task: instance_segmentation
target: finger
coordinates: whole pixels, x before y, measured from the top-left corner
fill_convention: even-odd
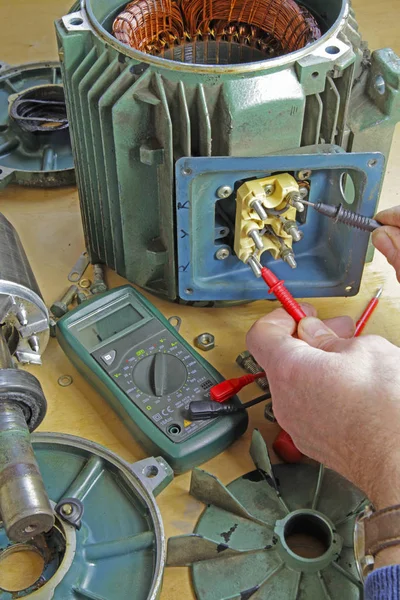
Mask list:
[[[400,228],[396,227],[386,226],[375,231],[372,236],[372,240],[375,247],[386,257],[388,261],[396,270],[398,280],[400,281]]]
[[[355,324],[352,318],[347,316],[343,316],[324,320],[324,322],[338,337],[344,339],[353,338],[355,333]]]
[[[262,317],[257,321],[253,327],[257,327],[262,324],[269,325],[274,325],[282,329],[286,334],[291,335],[295,333],[297,328],[297,324],[291,316],[283,308],[279,308],[266,315]],[[316,316],[317,312],[315,308],[311,305],[307,303],[302,303],[301,306],[307,316]]]
[[[385,225],[397,227],[400,227],[400,206],[390,208],[379,212],[376,216],[376,220]]]
[[[285,353],[293,351],[297,347],[307,347],[304,342],[293,337],[297,329],[297,323],[282,307],[265,316],[258,320],[253,326],[247,335],[247,346],[249,350],[260,364],[267,370]],[[302,307],[305,312],[312,315],[316,314],[315,309],[309,305],[303,304]]]
[[[302,320],[298,327],[298,335],[300,339],[307,343],[311,347],[330,352],[340,351],[345,345],[346,340],[340,339],[338,335],[324,322],[314,317],[309,317]]]

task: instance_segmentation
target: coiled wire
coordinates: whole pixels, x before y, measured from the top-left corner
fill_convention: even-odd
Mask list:
[[[119,41],[145,53],[164,56],[167,51],[174,47],[211,41],[228,43],[251,47],[262,53],[263,58],[283,55],[300,49],[321,37],[322,33],[316,20],[309,11],[292,0],[134,0],[118,15],[113,24],[113,33]],[[202,62],[209,62],[206,57]],[[215,61],[215,48],[213,57]]]

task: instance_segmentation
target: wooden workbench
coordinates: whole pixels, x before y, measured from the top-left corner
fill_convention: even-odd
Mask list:
[[[68,286],[67,275],[84,247],[83,237],[76,189],[41,190],[10,186],[0,194],[0,209],[16,228],[21,238],[47,304],[51,304]],[[55,340],[51,339],[45,354],[43,366],[28,368],[41,380],[48,402],[48,413],[40,430],[68,433],[84,437],[102,444],[131,462],[144,458],[144,453],[106,403],[73,368]],[[72,0],[15,0],[0,3],[0,59],[12,64],[57,58],[53,21],[67,12]],[[218,309],[197,309],[174,305],[151,297],[155,305],[167,316],[178,314],[182,319],[181,334],[191,342],[195,336],[204,331],[212,332],[216,338],[216,348],[205,356],[227,377],[241,374],[235,363],[236,355],[244,349],[246,332],[258,317],[274,308],[273,304],[260,302],[236,308]],[[360,295],[349,299],[321,299],[314,302],[322,318],[345,314],[357,318],[377,288],[383,283],[385,287],[384,297],[369,327],[369,332],[379,334],[400,346],[400,287],[392,270],[381,256],[377,256],[372,264],[367,266]],[[399,0],[353,0],[362,32],[372,48],[391,47],[399,53],[398,16]],[[190,475],[178,476],[159,498],[158,502],[162,512],[167,536],[191,532],[203,506],[188,495]],[[263,420],[263,405],[251,410],[249,432],[227,451],[203,466],[227,483],[253,468],[248,453],[250,436],[254,427],[258,427],[269,442],[276,436],[276,428]],[[400,160],[400,128],[397,128],[382,197],[382,207],[400,204],[400,175],[397,166]],[[165,574],[162,600],[193,599],[187,569],[168,569]],[[74,384],[65,388],[58,386],[57,379],[64,374],[72,375]],[[109,271],[107,279],[111,287],[125,282]],[[258,387],[249,390],[241,397],[248,399],[257,393]]]

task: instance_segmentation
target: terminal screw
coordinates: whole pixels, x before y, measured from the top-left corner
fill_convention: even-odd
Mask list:
[[[254,200],[250,205],[251,208],[256,212],[260,219],[260,220],[264,221],[267,220],[268,216],[260,200]]]
[[[303,232],[299,230],[299,229],[296,222],[294,221],[289,220],[284,223],[283,227],[284,231],[290,235],[296,243],[303,239]]]
[[[302,197],[300,193],[298,192],[292,192],[288,194],[287,198],[286,198],[289,204],[294,207],[297,211],[301,213],[304,212],[305,208],[303,203],[302,202]]]
[[[297,267],[297,263],[295,259],[295,256],[293,252],[289,247],[285,247],[281,252],[281,257],[292,269],[296,269]]]

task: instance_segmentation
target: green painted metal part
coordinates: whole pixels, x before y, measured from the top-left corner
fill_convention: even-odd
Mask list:
[[[363,594],[363,584],[359,578],[353,544],[355,519],[368,502],[361,492],[333,471],[307,464],[271,466],[266,446],[259,432],[255,431],[253,435],[251,454],[257,470],[241,477],[225,487],[217,478],[199,469],[193,470],[190,494],[207,505],[196,527],[194,535],[171,538],[168,542],[167,566],[192,566],[192,579],[196,597],[200,600],[309,600],[359,600]]]
[[[84,511],[80,530],[75,529],[67,520],[58,516],[53,530],[26,543],[23,549],[19,543],[10,545],[3,528],[0,529],[0,561],[4,555],[31,548],[43,557],[45,565],[41,576],[30,588],[13,593],[0,589],[0,599],[5,600],[19,598],[31,598],[35,600],[117,600],[156,600],[160,595],[165,558],[165,541],[161,517],[153,495],[163,489],[172,479],[172,469],[161,459],[148,458],[131,466],[108,450],[94,443],[77,437],[60,434],[41,433],[32,435],[33,448],[49,496],[54,506],[64,498],[74,498],[83,503]]]
[[[54,123],[50,117],[66,110],[59,62],[45,62],[11,66],[0,64],[0,189],[10,183],[39,187],[55,187],[75,184],[75,172],[68,123]],[[33,115],[39,117],[34,120]]]
[[[388,155],[395,124],[400,116],[400,60],[390,49],[369,53],[362,41],[349,0],[308,0],[303,3],[322,21],[324,34],[321,39],[300,51],[270,60],[235,65],[187,64],[144,54],[120,43],[110,34],[113,19],[126,2],[122,0],[82,0],[81,5],[75,4],[71,13],[55,23],[72,134],[86,243],[93,262],[103,261],[134,283],[172,300],[178,300],[176,239],[181,233],[175,229],[175,190],[174,167],[178,158],[194,156],[229,156],[252,157],[293,152],[305,146],[333,143],[347,151],[378,151]]]

